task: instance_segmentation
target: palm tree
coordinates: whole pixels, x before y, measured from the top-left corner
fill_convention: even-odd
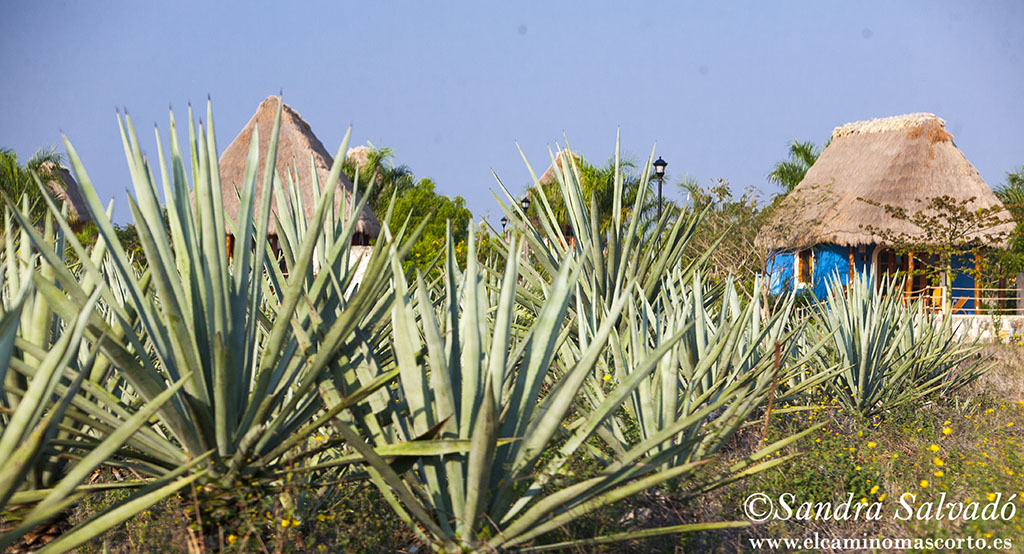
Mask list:
[[[1007,208],[1018,222],[1024,218],[1024,165],[1017,172],[1007,172],[1007,182],[993,191],[997,197]]]
[[[768,176],[768,180],[780,186],[783,190],[784,195],[792,191],[803,179],[807,171],[816,161],[822,150],[818,148],[810,141],[802,142],[794,139],[789,146],[789,159],[777,163],[774,170]]]
[[[994,190],[995,194],[1008,210],[1016,223],[1016,227],[1010,242],[1012,252],[1024,253],[1024,165],[1017,172],[1007,172],[1007,182]]]
[[[40,150],[23,166],[19,163],[17,153],[10,148],[0,148],[0,189],[16,202],[20,202],[23,195],[27,197],[31,216],[35,220],[42,216],[47,210],[42,194],[32,175],[34,171],[44,184],[57,178],[53,173],[54,169],[60,166],[61,157],[52,150]]]
[[[366,154],[365,160],[347,159],[343,165],[343,170],[347,177],[354,182],[357,168],[359,175],[359,186],[361,193],[365,193],[370,183],[374,185],[367,202],[371,210],[380,218],[388,206],[393,195],[400,195],[414,188],[418,181],[409,167],[403,164],[396,166],[392,163],[394,156],[393,149],[386,147],[376,147],[371,144]]]

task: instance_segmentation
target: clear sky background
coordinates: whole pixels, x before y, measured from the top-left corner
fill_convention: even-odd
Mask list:
[[[847,122],[914,112],[932,112],[945,119],[956,143],[993,188],[1024,163],[1024,1],[978,2],[634,2],[236,2],[14,2],[5,4],[0,27],[0,143],[27,160],[37,149],[52,146],[63,152],[60,130],[72,140],[101,196],[117,198],[116,221],[129,218],[124,192],[130,183],[115,119],[115,108],[127,107],[140,131],[145,149],[156,155],[151,123],[166,131],[168,104],[183,122],[188,100],[204,109],[208,93],[213,99],[219,150],[223,151],[265,98],[280,91],[333,154],[350,122],[353,126],[353,144],[386,145],[419,176],[434,178],[441,193],[464,196],[477,219],[501,217],[491,192],[497,189],[492,169],[513,192],[524,191],[530,176],[516,148],[517,141],[539,174],[549,165],[548,150],[568,138],[571,148],[600,163],[613,153],[616,129],[621,129],[623,149],[644,162],[656,142],[674,184],[687,173],[703,183],[726,177],[736,191],[753,186],[768,195],[777,191],[765,178],[794,138],[823,144],[834,127]]]

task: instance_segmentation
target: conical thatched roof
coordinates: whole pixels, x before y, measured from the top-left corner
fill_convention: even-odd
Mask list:
[[[283,182],[288,182],[285,176],[294,170],[298,175],[306,218],[312,220],[315,210],[314,192],[309,172],[311,156],[321,187],[326,185],[333,159],[309,126],[295,110],[285,104],[282,110],[276,165]],[[223,203],[226,216],[237,222],[238,210],[238,198],[236,190],[241,188],[250,143],[254,129],[259,126],[259,174],[257,180],[257,199],[263,182],[263,170],[279,101],[278,97],[270,97],[262,102],[253,116],[222,154],[219,163]],[[338,182],[338,190],[335,195],[335,208],[340,215],[342,209],[347,209],[353,199],[353,186],[343,173]],[[355,231],[375,238],[380,233],[380,225],[373,212],[366,207],[360,215]],[[276,235],[276,223],[272,214],[268,232]],[[277,214],[277,207],[272,195],[272,213]]]
[[[69,222],[76,231],[91,220],[90,215],[81,194],[79,186],[67,168],[59,165],[55,166],[52,162],[45,162],[40,166],[40,170],[53,177],[46,183],[58,205],[65,202],[68,208],[67,217]]]
[[[1003,207],[992,191],[955,145],[944,121],[932,114],[919,113],[847,124],[835,129],[830,143],[794,190],[780,203],[778,212],[756,239],[759,247],[773,249],[796,249],[824,243],[851,246],[882,243],[881,238],[865,229],[869,226],[899,235],[911,236],[921,234],[921,229],[906,221],[891,217],[881,206],[901,207],[909,214],[918,213],[931,198],[948,196],[957,201],[973,200],[967,206],[972,209]],[[1004,212],[1007,223],[985,230],[985,234],[1007,233],[1013,229],[1009,214]]]

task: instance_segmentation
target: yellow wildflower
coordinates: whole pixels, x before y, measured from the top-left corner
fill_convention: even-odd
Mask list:
[[[929,481],[925,480],[921,480],[920,483],[920,487],[923,488],[927,488],[929,485]]]

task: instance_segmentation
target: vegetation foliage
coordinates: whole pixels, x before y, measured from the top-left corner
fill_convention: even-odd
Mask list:
[[[437,193],[435,183],[429,178],[417,178],[408,166],[393,164],[393,151],[386,147],[368,147],[365,163],[355,159],[346,159],[343,166],[344,173],[354,182],[366,183],[359,187],[366,197],[367,204],[381,221],[390,214],[394,221],[405,222],[414,227],[425,221],[421,239],[413,245],[405,262],[405,268],[415,267],[426,270],[439,259],[437,253],[444,248],[446,232],[452,233],[460,265],[465,263],[466,244],[467,234],[472,222],[472,213],[466,208],[464,198],[457,196],[453,198]]]
[[[0,148],[0,188],[9,198],[25,201],[32,221],[37,221],[47,210],[42,196],[48,193],[45,189],[41,189],[35,185],[33,173],[46,183],[56,178],[55,169],[60,165],[61,157],[52,150],[40,150],[25,164],[20,163],[16,152],[7,148]]]
[[[789,159],[778,162],[768,176],[769,181],[779,186],[782,190],[782,195],[788,194],[802,181],[807,172],[824,149],[816,146],[810,141],[801,142],[794,138],[788,149],[788,155]],[[826,141],[825,146],[826,148],[830,141]]]
[[[952,283],[957,271],[965,272],[977,279],[989,273],[989,268],[979,267],[973,263],[976,258],[988,258],[990,263],[997,258],[992,246],[1006,243],[1011,233],[1003,229],[1005,223],[1009,223],[1008,216],[1002,207],[982,208],[975,209],[971,207],[974,197],[958,200],[948,196],[915,199],[920,208],[912,212],[900,207],[863,199],[859,200],[883,209],[890,217],[913,224],[915,232],[896,232],[888,228],[879,228],[870,225],[864,226],[865,230],[878,236],[880,243],[890,245],[895,252],[905,255],[912,254],[924,264],[924,269],[914,269],[927,275],[934,286]]]
[[[189,113],[184,149],[172,113],[168,148],[159,142],[151,165],[127,116],[118,119],[134,191],[128,200],[143,263],[125,247],[70,141],[64,145],[96,230],[95,242],[80,241],[48,195],[42,225],[36,225],[27,203],[7,200],[0,266],[0,378],[0,486],[2,546],[22,545],[45,525],[60,525],[61,535],[38,551],[63,552],[151,517],[151,510],[181,510],[192,551],[315,547],[289,538],[319,534],[344,503],[370,495],[406,528],[390,539],[442,552],[538,551],[579,548],[673,534],[747,527],[743,518],[632,524],[578,538],[567,531],[637,500],[673,490],[696,502],[738,481],[770,474],[793,463],[796,445],[821,427],[768,426],[770,420],[810,411],[823,395],[862,415],[883,419],[911,401],[943,401],[986,368],[978,363],[962,371],[974,350],[953,340],[950,330],[870,288],[835,291],[831,309],[808,321],[796,316],[792,294],[770,303],[724,273],[710,277],[718,246],[694,242],[757,216],[749,200],[669,209],[656,218],[647,174],[632,175],[617,152],[607,168],[590,168],[569,153],[551,185],[534,181],[529,215],[505,188],[500,203],[511,227],[499,237],[474,228],[461,202],[439,197],[429,180],[410,181],[371,170],[368,185],[352,174],[364,196],[345,214],[330,210],[347,143],[342,143],[327,183],[314,182],[315,217],[308,221],[300,204],[278,215],[280,259],[271,255],[266,233],[271,195],[299,197],[274,171],[277,125],[254,133],[230,249],[226,241],[212,112],[208,105],[204,126]],[[352,247],[356,215],[371,200],[382,210],[382,232],[364,261]],[[261,132],[272,136],[257,203],[258,136]],[[416,213],[433,202],[444,223]],[[337,549],[346,539],[336,533],[317,549]],[[478,256],[478,231],[488,243],[488,256]],[[91,509],[82,514],[70,508],[83,500]],[[867,340],[872,353],[849,351]],[[842,384],[857,393],[842,400]],[[753,433],[753,446],[736,448]]]

